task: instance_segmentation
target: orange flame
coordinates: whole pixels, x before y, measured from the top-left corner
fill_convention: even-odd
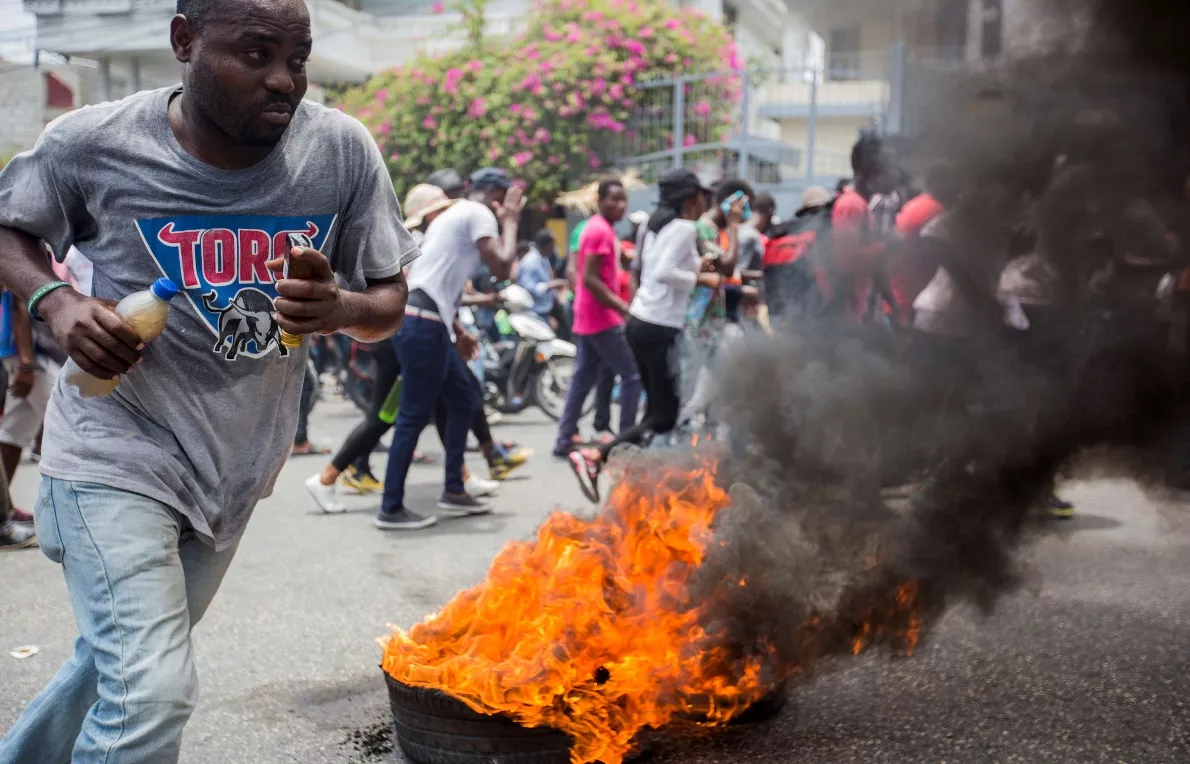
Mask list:
[[[716,484],[713,465],[689,471],[672,468],[646,489],[624,479],[613,489],[603,513],[590,521],[554,512],[539,529],[535,541],[510,543],[496,557],[484,582],[459,594],[441,610],[407,632],[396,628],[384,641],[383,669],[403,684],[440,688],[481,713],[506,715],[526,726],[548,726],[571,735],[573,763],[620,764],[641,728],[660,727],[679,717],[717,724],[730,720],[773,688],[781,678],[800,673],[801,666],[780,666],[775,649],[763,644],[749,652],[706,629],[707,603],[691,601],[690,581],[705,559],[716,515],[730,505],[726,492]],[[916,583],[908,582],[896,592],[894,604],[866,609],[849,647],[857,654],[876,637],[895,637],[911,653],[918,635]],[[813,616],[805,626],[810,632],[829,634],[830,619]],[[724,583],[746,588],[749,582],[743,577]]]
[[[544,522],[534,543],[511,543],[495,558],[485,582],[456,596],[444,609],[406,632],[397,629],[384,643],[383,669],[406,684],[441,688],[481,713],[503,713],[528,726],[551,726],[574,737],[573,762],[620,763],[640,728],[661,726],[677,716],[697,716],[709,722],[724,722],[764,695],[761,659],[736,657],[728,646],[717,644],[700,623],[700,606],[689,599],[687,584],[704,559],[715,515],[730,503],[725,492],[714,483],[713,468],[703,468],[694,473],[671,471],[650,496],[622,482],[613,490],[604,512],[591,521],[556,512]]]

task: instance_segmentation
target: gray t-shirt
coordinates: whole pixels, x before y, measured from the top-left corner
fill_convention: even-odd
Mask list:
[[[15,157],[0,176],[0,223],[43,238],[61,257],[74,245],[94,263],[93,294],[115,301],[167,275],[183,291],[172,301],[166,332],[145,351],[142,363],[107,397],[84,400],[60,376],[46,416],[41,470],[50,477],[105,485],[159,499],[184,515],[203,538],[223,550],[238,540],[256,503],[270,493],[294,437],[309,340],[297,351],[286,351],[270,313],[276,288],[264,262],[284,250],[287,232],[303,233],[327,256],[341,283],[359,291],[367,279],[391,277],[419,252],[400,221],[399,205],[378,149],[361,123],[337,111],[303,101],[282,139],[268,157],[250,168],[231,172],[212,168],[184,152],[169,126],[167,109],[176,87],[137,94],[119,102],[84,108],[61,117],[48,127],[33,151]]]

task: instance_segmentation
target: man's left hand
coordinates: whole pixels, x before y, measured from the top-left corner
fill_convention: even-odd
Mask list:
[[[281,278],[286,260],[278,258],[269,261],[265,264],[275,274],[278,297],[274,302],[275,310],[274,317],[281,329],[294,334],[332,333],[341,329],[346,325],[342,295],[337,285],[329,262],[323,254],[311,248],[296,248],[291,249],[291,267],[303,267],[311,275],[307,278]]]

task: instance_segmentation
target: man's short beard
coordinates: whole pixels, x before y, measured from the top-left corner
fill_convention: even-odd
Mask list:
[[[246,117],[227,107],[227,100],[222,96],[219,80],[210,69],[197,61],[191,65],[191,71],[183,91],[191,109],[206,122],[220,131],[233,143],[249,146],[271,147],[276,145],[284,134],[283,130],[274,135],[264,133],[250,122],[251,117]]]

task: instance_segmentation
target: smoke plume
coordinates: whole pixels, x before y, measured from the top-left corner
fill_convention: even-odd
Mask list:
[[[912,102],[919,110],[905,162],[919,170],[942,158],[953,164],[965,195],[955,211],[954,243],[985,277],[990,294],[1008,260],[1030,252],[1041,257],[1052,275],[1056,302],[1028,332],[991,325],[972,337],[947,343],[819,324],[806,331],[749,339],[724,352],[718,388],[719,411],[732,428],[732,455],[723,466],[737,511],[723,515],[720,549],[702,577],[719,619],[742,644],[776,646],[785,672],[809,672],[821,657],[850,652],[860,625],[885,609],[904,581],[915,581],[924,632],[949,606],[966,601],[990,613],[998,598],[1026,580],[1018,552],[1039,527],[1039,509],[1059,479],[1092,473],[1124,475],[1153,486],[1162,482],[1190,428],[1185,395],[1188,362],[1177,315],[1165,315],[1154,293],[1163,274],[1179,272],[1190,249],[1190,203],[1185,196],[1190,160],[1190,7],[1180,0],[1054,0],[1037,8],[1051,37],[1027,55],[976,72],[935,74],[929,93]],[[890,508],[880,490],[903,482],[917,485],[913,498]],[[749,586],[725,597],[719,583],[747,576]]]

